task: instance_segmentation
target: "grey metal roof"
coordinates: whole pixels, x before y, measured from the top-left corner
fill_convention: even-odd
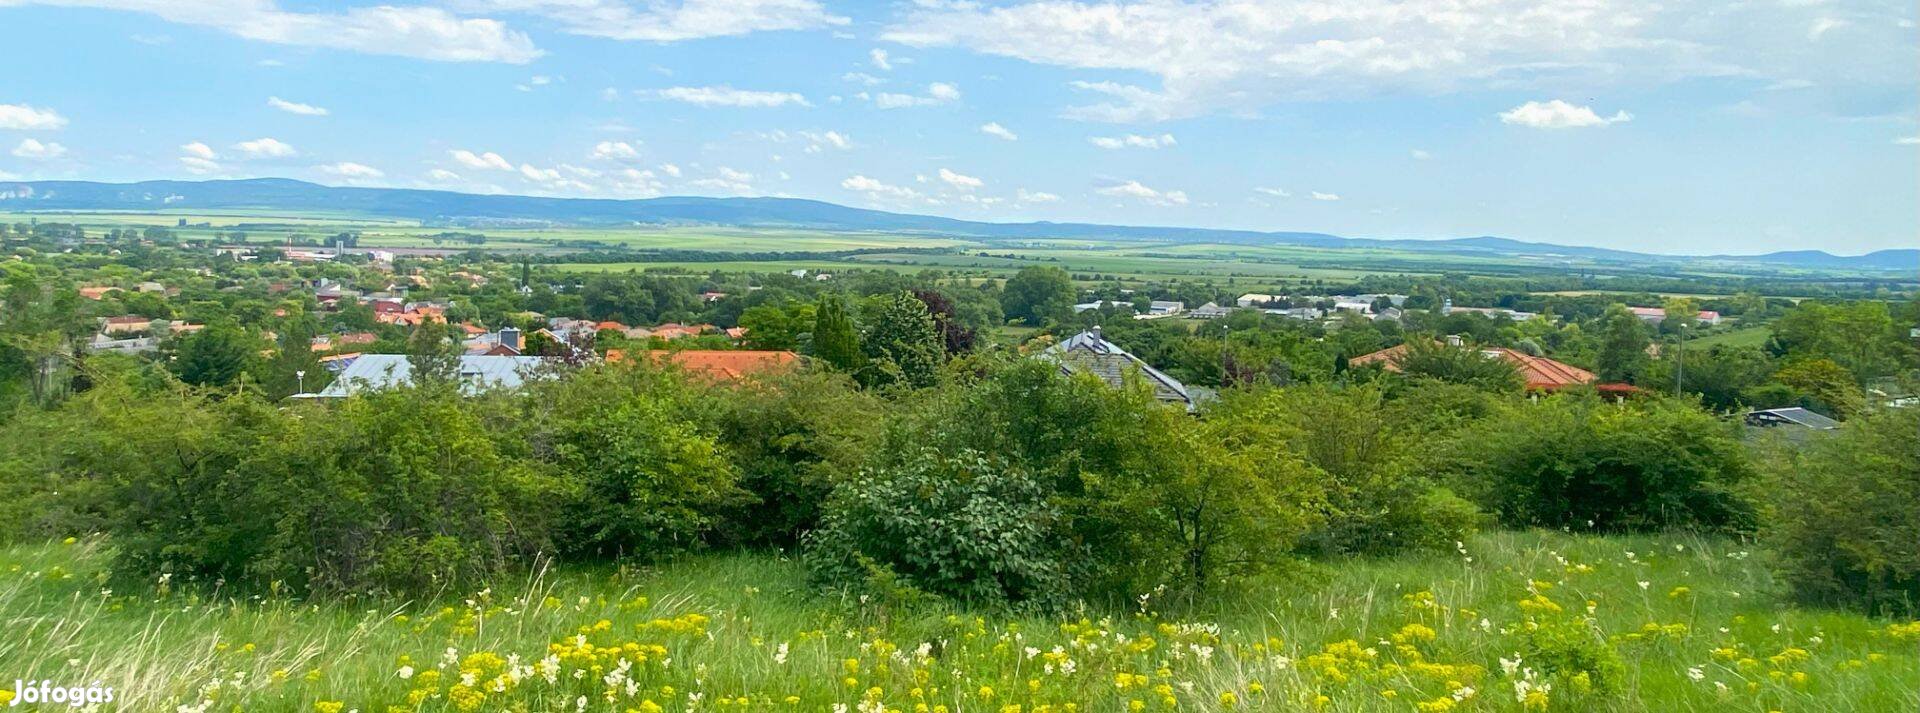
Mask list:
[[[365,354],[358,357],[325,389],[316,395],[322,398],[342,398],[364,389],[379,389],[410,383],[411,365],[406,355],[382,354]],[[467,355],[459,357],[462,388],[467,394],[493,388],[515,389],[523,385],[528,375],[547,361],[542,357],[486,356]]]
[[[1153,389],[1157,400],[1182,403],[1191,411],[1194,407],[1197,395],[1179,381],[1160,371],[1101,336],[1099,328],[1095,327],[1060,341],[1042,352],[1042,356],[1054,359],[1060,363],[1063,373],[1090,373],[1117,387],[1123,384],[1127,371],[1137,368]]]
[[[1841,425],[1836,420],[1801,407],[1792,407],[1751,411],[1747,415],[1748,424],[1770,426],[1790,423],[1818,430],[1831,430]]]

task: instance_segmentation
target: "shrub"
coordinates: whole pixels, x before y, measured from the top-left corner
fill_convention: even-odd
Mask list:
[[[1049,491],[1026,473],[975,451],[940,452],[928,449],[862,474],[835,487],[820,528],[807,536],[805,555],[816,582],[833,585],[878,579],[901,581],[916,589],[973,602],[1046,605],[1061,602],[1070,591],[1068,568],[1074,550],[1059,530],[1060,514],[1049,502]]]
[[[1920,409],[1883,409],[1849,421],[1833,433],[1817,435],[1803,444],[1774,443],[1763,459],[1770,513],[1764,533],[1778,557],[1786,580],[1800,599],[1817,603],[1840,604],[1910,616],[1920,611],[1920,512],[1920,424]]]
[[[1631,530],[1688,527],[1741,531],[1753,526],[1752,474],[1736,424],[1725,422],[1682,400],[1648,399],[1619,404],[1606,403],[1591,394],[1566,394],[1516,405],[1464,431],[1453,445],[1459,487],[1476,494],[1481,503],[1509,525]]]
[[[717,400],[704,398],[679,375],[643,364],[598,366],[574,371],[562,379],[543,380],[530,387],[521,399],[525,412],[522,438],[534,446],[528,457],[551,465],[565,487],[561,508],[565,515],[556,526],[557,543],[564,554],[598,557],[625,556],[654,559],[701,546],[725,512],[748,499],[738,485],[738,474],[718,443],[717,414],[704,412]]]
[[[836,482],[853,476],[875,447],[884,421],[886,403],[858,389],[846,375],[822,371],[800,371],[752,383],[728,393],[719,426],[720,438],[740,475],[740,485],[755,498],[729,512],[724,534],[731,541],[749,544],[796,545],[801,534],[818,526],[821,508]]]

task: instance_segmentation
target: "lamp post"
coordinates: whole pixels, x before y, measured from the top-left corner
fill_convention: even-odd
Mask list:
[[[297,393],[303,394],[305,393],[304,384],[304,378],[305,370],[296,370],[297,388]]]

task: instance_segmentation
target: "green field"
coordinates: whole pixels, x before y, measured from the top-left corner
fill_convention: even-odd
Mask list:
[[[1476,536],[1453,554],[1309,567],[1223,597],[1205,610],[1181,612],[1147,597],[1126,611],[1029,616],[818,595],[804,584],[804,569],[785,556],[742,554],[698,558],[656,569],[563,570],[414,605],[366,598],[320,601],[249,597],[175,582],[125,583],[108,579],[108,546],[100,540],[0,550],[0,608],[8,612],[9,636],[0,645],[0,668],[12,678],[113,685],[122,710],[372,711],[747,710],[894,710],[1001,711],[1251,710],[1892,711],[1920,707],[1920,625],[1784,607],[1764,563],[1741,543],[1690,536],[1576,537],[1554,532]],[[1599,665],[1530,648],[1534,628],[1574,632]]]
[[[1688,341],[1688,347],[1708,348],[1713,346],[1748,347],[1758,347],[1764,345],[1771,335],[1771,329],[1764,326],[1742,327]]]

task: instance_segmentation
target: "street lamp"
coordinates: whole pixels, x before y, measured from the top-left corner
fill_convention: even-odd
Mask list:
[[[297,388],[297,393],[305,394],[304,381],[305,370],[296,370]]]

